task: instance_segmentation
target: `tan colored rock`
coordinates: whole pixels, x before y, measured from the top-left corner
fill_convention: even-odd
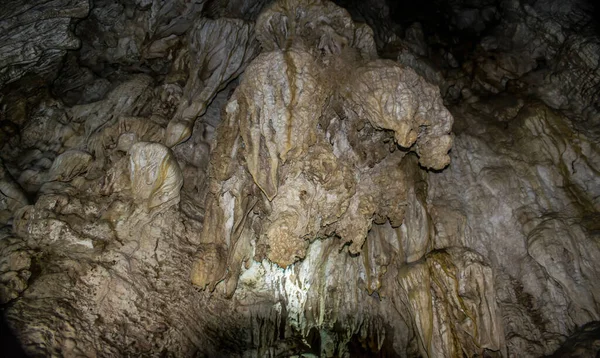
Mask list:
[[[263,191],[270,201],[275,197],[279,183],[279,167],[289,160],[300,158],[312,144],[316,143],[316,130],[317,122],[328,98],[328,90],[320,76],[320,71],[309,53],[299,50],[293,50],[285,52],[278,51],[261,54],[249,66],[242,82],[236,91],[236,95],[227,106],[227,113],[239,121],[240,133],[245,145],[245,156],[248,168],[256,183]]]
[[[345,113],[349,116],[355,116],[362,119],[366,119],[376,128],[393,130],[395,134],[395,140],[400,146],[409,149],[416,143],[415,149],[420,159],[420,164],[428,168],[441,169],[448,165],[450,161],[448,153],[452,145],[452,139],[450,133],[453,121],[451,114],[443,105],[438,89],[420,77],[411,68],[404,68],[390,61],[377,60],[357,69],[356,73],[349,78],[341,93],[344,103]]]
[[[442,105],[438,92],[413,72],[384,61],[376,61],[364,67],[355,68],[374,56],[372,32],[363,27],[357,32],[344,11],[327,2],[281,2],[274,4],[262,14],[257,23],[257,35],[264,49],[274,51],[261,54],[249,65],[241,82],[225,108],[225,123],[217,132],[217,142],[211,163],[211,193],[207,208],[209,220],[203,230],[202,241],[217,243],[229,249],[238,236],[233,234],[231,224],[244,210],[240,209],[242,187],[257,185],[267,198],[250,215],[255,223],[252,229],[257,241],[257,259],[266,257],[284,268],[305,257],[310,243],[317,238],[339,235],[343,245],[350,243],[349,251],[354,255],[360,252],[373,222],[382,224],[389,220],[395,228],[404,220],[407,186],[404,171],[400,164],[404,156],[389,139],[385,129],[395,129],[397,137],[415,134],[411,143],[403,143],[409,148],[417,139],[416,131],[421,130],[422,134],[417,145],[428,150],[420,151],[422,164],[431,159],[447,163],[452,118]],[[379,113],[368,101],[364,103],[373,118],[364,118],[353,110],[352,98],[358,102],[367,97],[375,101],[388,101],[386,91],[393,87],[395,97],[404,98],[407,105]],[[425,238],[414,238],[421,246],[409,249],[411,261],[420,258],[430,246],[428,227],[422,231]],[[301,17],[316,11],[331,14],[329,23],[320,27]],[[395,118],[399,113],[404,116],[410,132],[402,134],[402,121]],[[338,31],[333,44],[327,49],[319,47],[333,38],[330,31]],[[355,97],[344,98],[351,85],[359,89]],[[366,68],[381,72],[380,77],[368,79]],[[362,82],[370,82],[382,88],[378,91],[369,91]],[[349,57],[343,49],[355,45],[358,52]],[[383,74],[386,70],[395,74],[394,78],[387,80]],[[285,30],[286,26],[300,35],[295,37]],[[251,174],[253,183],[248,182],[244,170]],[[357,74],[348,76],[344,68]],[[420,230],[421,222],[416,222],[416,230]],[[292,17],[296,10],[300,15]]]
[[[129,164],[130,162],[129,174],[131,182],[131,188],[134,200],[148,209],[152,209],[161,205],[176,205],[179,201],[180,197],[179,192],[183,182],[181,171],[178,164],[171,151],[166,147],[158,143],[143,142],[139,142],[131,146]]]
[[[201,246],[196,255],[195,262],[191,272],[191,280],[193,284],[203,289],[207,287],[211,291],[213,291],[216,284],[223,279],[227,268],[227,264],[226,249],[220,246],[213,244],[206,244]]]
[[[52,180],[64,181],[66,182],[70,181],[75,177],[85,172],[93,159],[89,153],[77,150],[69,150],[59,155],[54,161],[49,171],[49,179]]]
[[[465,353],[471,355],[482,355],[485,349],[492,351],[500,351],[504,343],[504,335],[496,302],[494,288],[492,284],[492,269],[485,263],[480,255],[462,248],[453,248],[442,251],[431,252],[423,260],[404,267],[399,273],[398,279],[403,293],[402,300],[409,310],[414,320],[419,336],[421,354],[426,357],[455,356]]]
[[[366,241],[361,253],[367,277],[366,288],[370,296],[375,292],[379,292],[386,283],[386,275],[389,266],[393,266],[397,260],[404,261],[401,248],[399,246],[400,242],[394,228],[387,222],[382,225],[373,225],[369,231]]]
[[[152,88],[153,80],[150,76],[144,75],[136,75],[130,80],[121,84],[110,92],[105,99],[93,103],[74,106],[67,111],[69,116],[74,123],[83,123],[86,139],[94,134],[97,130],[101,130],[106,125],[110,126],[115,124],[121,116],[136,116],[145,112],[152,96]]]
[[[317,144],[310,148],[303,159],[289,165],[286,169],[286,182],[280,186],[278,194],[271,203],[272,209],[265,221],[265,242],[268,247],[268,258],[282,267],[286,267],[304,257],[309,243],[319,237],[327,237],[327,228],[339,220],[349,207],[351,198],[355,193],[355,185],[350,168],[339,161],[333,154],[329,146]]]
[[[281,0],[275,2],[268,8],[261,13],[256,22],[257,38],[265,51],[287,50],[293,47],[308,48],[311,53],[315,54],[319,53],[339,55],[344,48],[352,44],[354,37],[354,24],[350,15],[346,10],[329,1],[313,0]]]
[[[323,0],[272,1],[255,23],[266,0],[97,0],[85,20],[66,26],[83,2],[8,0],[0,13],[0,41],[18,33],[0,57],[24,60],[0,69],[0,82],[22,76],[21,70],[44,74],[73,42],[66,30],[81,38],[82,49],[70,52],[58,79],[50,84],[31,76],[0,93],[0,156],[5,174],[0,182],[0,298],[2,313],[31,356],[268,356],[535,357],[551,355],[579,326],[585,337],[598,332],[589,321],[599,319],[600,152],[598,145],[598,47],[585,1],[455,1],[438,14],[422,4],[421,23],[403,23],[413,15],[385,0],[341,1],[349,11]],[[594,355],[594,340],[578,339],[573,350]],[[258,36],[265,52],[235,81],[258,50]],[[447,23],[456,26],[450,39],[440,32]],[[439,85],[455,123],[441,104],[441,97],[435,85]],[[24,25],[21,32],[7,21]],[[353,23],[350,16],[371,25]]]
[[[350,202],[348,209],[335,225],[335,231],[345,243],[352,243],[349,247],[350,253],[355,254],[359,253],[375,220],[382,224],[389,220],[393,226],[398,226],[403,222],[406,199],[407,184],[406,175],[401,169],[401,162],[404,154],[396,151],[374,167],[360,172],[356,192]]]
[[[162,142],[165,130],[158,122],[155,118],[132,117],[122,116],[114,124],[106,126],[92,135],[88,140],[88,147],[90,151],[98,159],[107,157],[115,151],[119,150],[125,153],[129,151],[132,145],[139,141],[146,142]]]

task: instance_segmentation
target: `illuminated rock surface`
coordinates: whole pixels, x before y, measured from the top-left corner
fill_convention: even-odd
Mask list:
[[[6,322],[30,356],[314,357],[398,356],[417,357],[486,357],[593,356],[599,352],[600,288],[600,43],[592,18],[593,6],[580,1],[430,1],[410,6],[377,0],[183,1],[12,1],[0,4],[0,164],[0,308]]]

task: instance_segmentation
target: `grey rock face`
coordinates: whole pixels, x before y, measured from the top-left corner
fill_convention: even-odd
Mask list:
[[[28,200],[21,188],[14,180],[1,162],[0,163],[0,217],[3,224],[7,224],[12,216],[12,214],[22,207],[28,204]]]
[[[597,265],[593,264],[598,258],[597,236],[588,220],[597,213],[598,180],[588,181],[587,176],[597,171],[597,162],[582,160],[583,156],[598,157],[585,149],[597,151],[596,145],[581,132],[575,133],[569,120],[540,103],[523,105],[516,117],[511,119],[507,128],[500,127],[483,129],[480,118],[485,115],[472,109],[454,111],[457,122],[465,120],[465,131],[457,133],[452,164],[445,173],[430,175],[430,196],[440,241],[436,246],[463,245],[471,248],[489,258],[496,266],[496,281],[501,288],[498,297],[505,324],[509,329],[507,344],[510,354],[525,352],[531,355],[549,354],[556,349],[561,337],[570,334],[573,328],[598,318],[597,289],[592,278],[596,275]],[[449,187],[458,180],[462,183],[464,192],[460,195]],[[565,140],[570,135],[578,136],[578,141]],[[478,154],[475,158],[467,153],[474,148]],[[568,303],[569,308],[557,309]]]
[[[67,50],[79,48],[80,42],[72,33],[70,27],[73,18],[82,18],[88,15],[89,7],[88,0],[74,1],[69,0],[37,1],[11,1],[2,1],[0,9],[0,87],[16,80],[29,72],[37,74],[45,78],[52,78]]]
[[[447,10],[446,22],[430,27],[440,16],[396,23],[397,5],[379,0],[360,2],[340,1],[347,10],[331,2],[311,0],[251,1],[95,1],[87,18],[88,4],[76,1],[10,2],[0,17],[0,45],[12,49],[0,56],[0,113],[0,311],[31,356],[316,357],[392,356],[423,357],[529,357],[598,354],[596,322],[600,321],[600,150],[597,127],[597,39],[580,24],[590,19],[580,2],[448,1],[439,10]],[[439,26],[451,27],[454,39],[447,39]],[[80,42],[81,48],[65,56],[65,51]],[[56,24],[57,33],[46,32],[48,24]],[[64,62],[61,70],[44,64]],[[33,82],[26,73],[42,75]],[[42,77],[57,79],[44,85]]]
[[[196,118],[204,113],[208,105],[219,91],[224,89],[226,85],[243,71],[248,63],[258,53],[258,43],[254,40],[252,24],[246,23],[241,20],[225,19],[212,20],[200,19],[194,26],[189,35],[190,76],[183,92],[183,97],[176,112],[167,129],[166,145],[171,147],[184,141],[190,137]]]

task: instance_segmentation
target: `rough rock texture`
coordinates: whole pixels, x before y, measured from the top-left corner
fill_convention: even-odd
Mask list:
[[[180,103],[177,111],[168,126],[165,140],[167,146],[173,146],[186,140],[190,137],[196,118],[204,113],[208,105],[219,91],[225,88],[227,84],[244,70],[247,64],[256,54],[258,45],[253,37],[252,24],[246,23],[241,20],[223,19],[214,20],[200,19],[192,28],[189,35],[189,55],[190,61],[189,79],[183,91],[183,99]]]
[[[347,102],[344,107],[348,116],[355,116],[368,119],[372,126],[379,129],[386,129],[394,131],[395,140],[402,148],[409,148],[414,145],[419,156],[421,165],[427,168],[442,169],[449,165],[450,159],[447,154],[452,145],[452,140],[449,134],[453,121],[451,115],[443,105],[441,98],[437,97],[438,90],[429,84],[412,70],[403,68],[386,61],[376,61],[358,69],[353,81],[344,87],[344,97]]]
[[[599,40],[591,18],[593,7],[581,0],[505,1],[422,1],[412,7],[400,2],[295,0],[57,1],[9,1],[0,7],[0,143],[0,311],[30,356],[315,357],[395,356],[410,357],[520,357],[597,355],[600,314],[600,106]]]
[[[247,68],[247,72],[226,107],[225,123],[219,130],[213,163],[210,199],[207,204],[211,221],[204,226],[202,241],[224,251],[232,250],[244,228],[257,238],[258,258],[265,254],[272,261],[284,268],[303,258],[310,241],[337,235],[344,242],[350,242],[350,253],[359,253],[375,216],[380,220],[389,219],[396,227],[402,223],[405,197],[402,172],[398,172],[404,152],[395,149],[393,143],[373,142],[384,150],[374,163],[361,162],[351,142],[355,132],[343,129],[369,126],[373,131],[388,129],[395,131],[395,139],[402,147],[409,148],[419,139],[415,147],[424,165],[441,169],[448,164],[447,153],[451,144],[449,133],[453,119],[443,106],[438,92],[409,69],[403,69],[392,62],[365,62],[358,56],[351,57],[351,49],[344,46],[353,42],[331,32],[354,36],[352,21],[344,10],[333,5],[307,1],[296,3],[276,3],[258,18],[257,36],[266,52],[258,56]],[[342,78],[325,78],[327,67],[342,65],[356,72],[347,85]],[[313,11],[332,15],[328,32],[305,23]],[[213,263],[201,258],[194,269],[193,280],[204,287],[206,277],[195,272],[206,272],[204,265]],[[265,196],[246,199],[255,184]],[[289,12],[305,14],[307,18],[289,18]],[[342,120],[335,112],[337,106],[346,114]],[[365,87],[359,87],[352,80],[362,83]],[[282,23],[289,28],[282,32]],[[386,71],[397,75],[385,76]]]
[[[88,0],[58,0],[36,1],[7,0],[0,3],[0,88],[8,83],[15,81],[29,72],[36,74],[46,79],[51,79],[67,50],[79,48],[80,42],[71,31],[70,26],[73,18],[82,18],[88,15],[89,7]]]
[[[408,313],[414,320],[420,343],[419,349],[422,356],[443,356],[478,355],[483,350],[500,351],[504,344],[501,321],[493,287],[490,283],[493,279],[492,270],[484,261],[480,255],[465,249],[456,247],[440,251],[433,251],[426,255],[423,260],[403,267],[399,273],[398,280],[403,292],[399,295],[400,299],[408,308]]]

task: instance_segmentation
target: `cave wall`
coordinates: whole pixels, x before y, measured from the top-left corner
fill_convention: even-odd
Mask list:
[[[433,1],[411,6],[376,0],[331,2],[312,0],[250,1],[15,1],[0,3],[0,266],[0,300],[3,317],[30,356],[424,356],[527,356],[596,354],[600,308],[600,161],[599,42],[591,4],[583,1]]]

